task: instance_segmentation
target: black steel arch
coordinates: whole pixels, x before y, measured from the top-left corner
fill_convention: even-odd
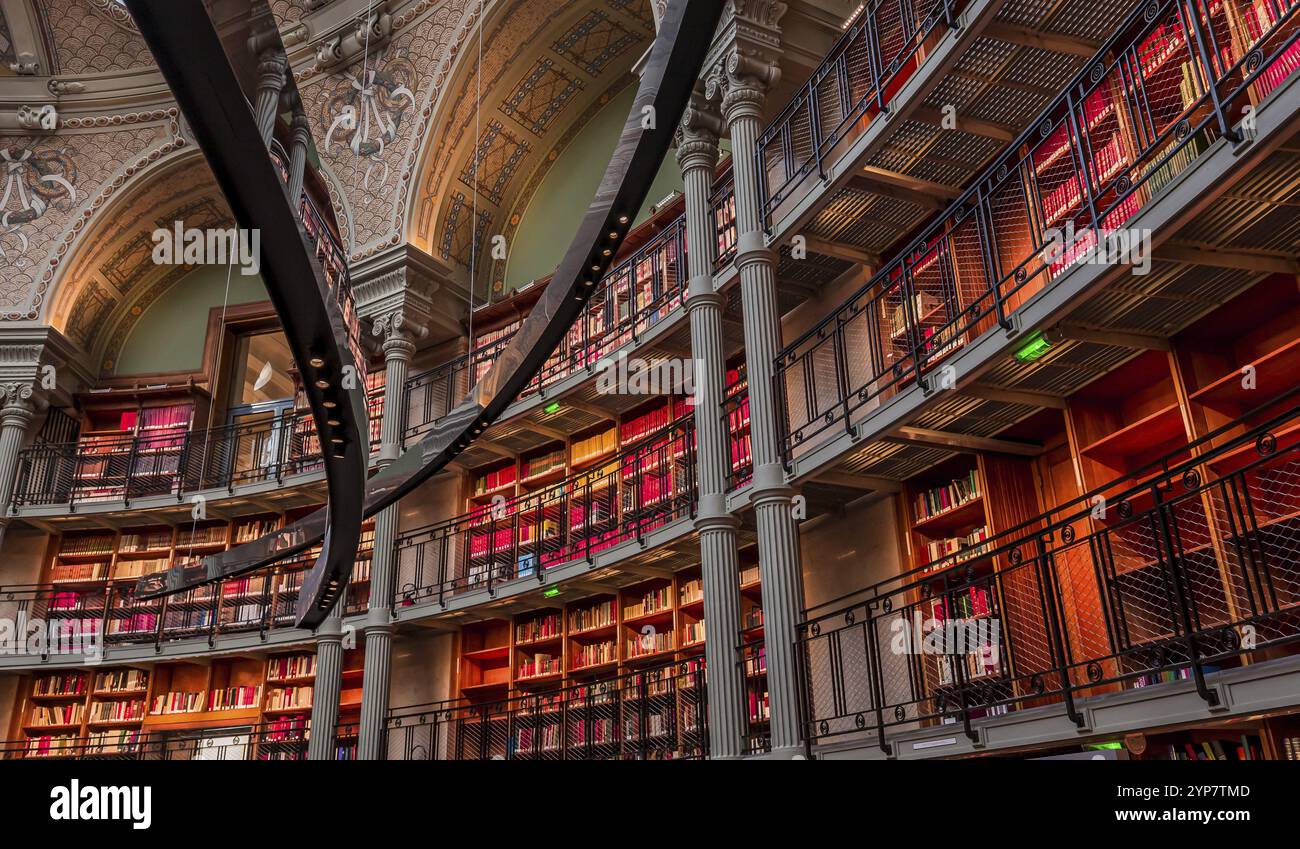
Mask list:
[[[523,390],[561,341],[613,259],[672,144],[676,124],[687,105],[721,17],[724,0],[671,0],[643,72],[635,101],[602,181],[544,295],[490,370],[430,434],[365,484],[363,504],[353,506],[362,486],[352,483],[351,466],[344,470],[352,490],[335,503],[335,465],[328,464],[330,505],[283,529],[192,565],[146,576],[136,586],[141,598],[160,597],[261,568],[325,540],[328,546],[304,582],[298,602],[297,623],[312,628],[325,618],[350,574],[361,520],[391,505],[441,469],[474,441]],[[247,150],[228,148],[213,128],[229,127],[243,138],[256,129],[246,102],[236,110],[229,101],[239,92],[221,50],[210,19],[193,20],[201,0],[127,0],[228,196],[245,190],[279,198],[264,206],[231,203],[241,227],[260,227],[263,217],[282,217],[288,209],[283,190],[271,170]],[[283,321],[289,302],[283,295],[274,301]],[[265,275],[269,289],[289,279]],[[350,548],[348,558],[336,558],[345,544]],[[233,92],[216,91],[218,84],[232,87]],[[189,89],[211,92],[208,99]],[[256,190],[241,185],[256,181]]]

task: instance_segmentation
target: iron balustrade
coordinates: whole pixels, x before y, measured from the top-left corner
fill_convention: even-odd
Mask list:
[[[106,647],[151,644],[160,649],[164,643],[189,639],[205,639],[210,648],[224,635],[256,633],[265,640],[270,632],[294,628],[294,609],[304,574],[315,563],[315,549],[269,568],[159,599],[141,600],[134,595],[134,580],[0,586],[0,619],[21,625],[12,644],[0,648],[0,652],[48,659],[52,657],[94,657]],[[340,602],[346,615],[360,614],[369,608],[369,568],[356,571]],[[373,554],[373,543],[358,550],[358,563],[369,563]]]
[[[763,213],[769,229],[774,219],[811,191],[826,174],[826,163],[838,161],[879,115],[889,112],[891,100],[920,65],[925,47],[933,45],[955,25],[957,15],[966,4],[961,0],[875,0],[865,4],[838,42],[791,101],[760,136],[757,152]]]
[[[401,534],[396,543],[396,590],[393,606],[409,606],[430,600],[445,604],[449,596],[481,589],[494,593],[498,585],[524,578],[545,583],[549,571],[562,564],[584,559],[592,563],[597,552],[631,540],[643,540],[652,530],[695,513],[697,493],[693,418],[688,415],[609,458],[543,488],[511,498],[502,497],[462,515]]]
[[[20,451],[10,510],[16,513],[21,507],[66,504],[71,510],[81,504],[120,502],[127,506],[135,499],[170,495],[182,500],[189,495],[220,489],[233,492],[236,487],[275,481],[322,470],[321,446],[310,412],[286,411],[255,422],[234,423],[211,429],[141,433],[131,437],[90,439],[69,443],[40,443]],[[380,388],[368,397],[371,450],[379,446],[384,391]]]
[[[463,699],[391,709],[386,720],[385,744],[386,760],[615,760],[702,759],[708,755],[707,694],[703,657],[694,657],[546,691],[516,693],[498,700],[475,704]]]
[[[1242,662],[1254,652],[1295,644],[1300,638],[1300,406],[1293,407],[1300,389],[1117,481],[963,551],[816,608],[799,626],[796,645],[805,700],[805,736],[811,745],[855,735],[888,750],[887,732],[947,722],[971,736],[974,719],[1047,704],[1063,704],[1068,717],[1082,723],[1076,698],[1179,679],[1187,679],[1210,706],[1218,702],[1205,674]]]
[[[233,761],[306,760],[311,724],[305,716],[247,726],[179,732],[163,732],[144,730],[105,733],[101,738],[51,734],[47,737],[36,736],[18,740],[0,741],[0,760]],[[356,723],[337,726],[335,760],[355,760]]]
[[[537,376],[526,387],[519,397],[525,399],[576,373],[594,371],[603,359],[657,325],[683,303],[687,295],[686,242],[685,215],[674,220],[661,232],[606,274],[575,322]],[[462,357],[410,378],[407,384],[409,404],[404,432],[408,439],[424,434],[459,402],[511,340],[513,335],[498,339]]]
[[[910,385],[943,379],[942,361],[983,333],[1003,325],[1033,295],[1096,250],[1113,258],[1124,245],[1121,228],[1218,138],[1238,135],[1232,123],[1300,67],[1296,0],[1160,0],[1140,5],[1041,116],[905,249],[824,320],[785,347],[775,359],[775,391],[785,415],[779,417],[787,462],[813,440],[836,429],[850,430],[855,422]],[[1255,22],[1247,44],[1229,18]]]

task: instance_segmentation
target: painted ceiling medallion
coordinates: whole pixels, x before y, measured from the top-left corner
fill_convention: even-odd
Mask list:
[[[329,127],[325,141],[326,150],[332,152],[336,147],[349,150],[358,158],[367,161],[362,187],[368,190],[374,168],[383,168],[378,180],[381,184],[388,179],[389,167],[384,158],[385,149],[397,139],[399,127],[417,103],[412,88],[418,75],[404,48],[379,59],[377,66],[372,68],[359,67],[356,73],[344,74],[336,84],[333,92],[324,105],[324,121]]]
[[[16,249],[19,256],[14,262],[15,267],[23,267],[27,260],[22,255],[29,247],[28,236],[22,231],[23,226],[42,217],[53,203],[66,197],[74,204],[78,198],[75,186],[76,170],[71,159],[64,150],[38,151],[30,148],[0,147],[0,178],[3,182],[3,188],[0,192],[0,259],[8,260],[7,248]]]

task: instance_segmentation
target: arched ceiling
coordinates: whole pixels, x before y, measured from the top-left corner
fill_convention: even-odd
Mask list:
[[[203,157],[195,150],[140,182],[97,217],[63,272],[63,284],[57,289],[48,322],[89,355],[91,365],[103,372],[112,372],[123,343],[139,318],[154,301],[193,269],[193,265],[159,265],[153,260],[155,230],[171,230],[176,222],[182,222],[185,228],[224,228],[233,226],[233,219]]]
[[[632,69],[654,40],[654,23],[649,0],[560,0],[551,3],[501,2],[490,9],[483,33],[483,63],[479,68],[477,39],[462,45],[460,59],[418,165],[410,241],[465,274],[471,262],[472,231],[478,235],[477,290],[500,292],[506,261],[491,258],[492,236],[504,235],[508,244],[532,195],[559,154],[613,96],[635,81]],[[474,170],[475,155],[480,160],[476,193]]]

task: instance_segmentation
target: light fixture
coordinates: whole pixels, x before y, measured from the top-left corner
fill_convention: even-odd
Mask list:
[[[331,438],[331,442],[336,445],[342,445],[344,442],[344,438],[335,436]]]
[[[544,598],[553,598],[559,595],[560,591],[558,587],[553,586],[544,590],[542,594]]]
[[[618,223],[626,225],[629,221],[629,217],[625,214],[618,217]]]
[[[543,413],[547,415],[552,415],[558,412],[561,408],[560,402],[556,401],[546,405],[543,409]]]
[[[309,360],[310,365],[314,368],[320,368],[325,365],[325,361],[320,357],[311,357]]]
[[[606,257],[608,257],[612,255],[612,250],[608,248],[607,248],[602,251],[602,255]]]
[[[591,270],[596,273],[599,273],[601,269],[601,265],[597,263],[592,263]]]
[[[322,405],[325,409],[329,409],[331,410],[336,408],[337,404],[334,400],[326,400],[322,401]]]
[[[341,426],[341,422],[336,419],[328,419],[327,424],[331,427],[337,427]]]
[[[322,379],[318,379],[314,382],[316,387],[321,390],[326,390],[330,388],[330,383],[326,380]]]
[[[1030,339],[1015,352],[1015,357],[1018,362],[1025,363],[1039,359],[1051,349],[1052,345],[1042,334],[1036,332]]]
[[[609,238],[612,240],[617,240],[620,234],[616,231],[611,231],[609,234]]]

